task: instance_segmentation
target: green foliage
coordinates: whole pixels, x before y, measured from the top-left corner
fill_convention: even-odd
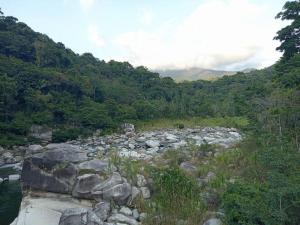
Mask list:
[[[300,30],[299,32],[300,26],[300,4],[299,0],[295,0],[297,1],[288,1],[284,4],[283,9],[283,11],[277,14],[276,18],[278,19],[285,20],[292,20],[291,24],[283,28],[277,32],[277,37],[276,35],[274,39],[279,40],[282,44],[276,49],[282,52],[284,52],[283,56],[285,59],[289,59],[295,55],[296,54],[300,53]]]
[[[63,142],[77,138],[80,133],[81,135],[82,131],[80,129],[76,128],[71,128],[69,129],[62,129],[54,131],[53,134],[52,141],[58,143]]]
[[[202,215],[204,207],[200,199],[200,193],[195,180],[191,177],[186,175],[178,168],[173,167],[166,169],[154,169],[151,175],[154,179],[155,187],[157,189],[155,193],[157,193],[154,197],[154,201],[150,210],[150,215],[148,219],[145,224],[176,224],[176,222],[182,220],[187,222],[187,224],[199,224],[202,220]]]

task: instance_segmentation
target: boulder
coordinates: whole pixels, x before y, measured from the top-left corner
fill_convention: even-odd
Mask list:
[[[96,192],[101,192],[105,190],[107,190],[119,184],[123,183],[123,180],[120,174],[116,172],[114,172],[110,178],[104,181],[93,188],[93,193],[96,194],[98,193]]]
[[[43,147],[41,145],[35,144],[33,145],[29,145],[27,151],[26,150],[26,155],[30,155],[34,154],[39,153],[43,150]]]
[[[140,174],[137,174],[137,186],[140,187],[148,185],[147,184],[147,182],[144,176]]]
[[[78,167],[81,170],[91,170],[97,172],[105,172],[116,171],[116,167],[110,164],[108,160],[104,160],[94,159],[92,160],[86,161],[79,164]]]
[[[104,221],[107,220],[108,217],[111,210],[110,203],[108,202],[101,202],[97,204],[96,205],[94,211],[94,212],[100,219]]]
[[[132,216],[133,212],[131,211],[132,210],[127,207],[123,206],[123,208],[122,206],[119,212],[124,215],[128,216]]]
[[[71,193],[73,187],[75,182],[78,171],[77,167],[71,162],[74,161],[81,161],[80,157],[86,157],[86,155],[80,152],[73,152],[71,148],[67,149],[57,149],[49,150],[45,152],[36,154],[24,160],[21,178],[24,189],[29,188],[52,192],[61,193]]]
[[[103,199],[108,201],[111,200],[112,200],[118,204],[121,205],[125,204],[129,198],[131,194],[131,185],[127,183],[122,183],[124,184],[120,184],[116,185],[109,189],[103,191]]]
[[[140,188],[143,198],[146,199],[147,199],[151,197],[150,191],[148,187],[142,187]]]
[[[139,224],[133,217],[129,217],[119,213],[118,214],[114,214],[108,218],[108,222],[117,223],[123,223],[131,225],[139,225]]]
[[[160,142],[156,140],[148,140],[144,143],[146,143],[147,147],[151,148],[155,148],[160,146]]]
[[[77,177],[77,180],[74,188],[72,192],[72,194],[74,197],[87,199],[92,199],[91,192],[93,188],[101,182],[99,175],[93,174],[84,174],[84,175]]]
[[[16,181],[20,180],[20,175],[18,174],[11,174],[13,175],[9,175],[8,178],[9,181]]]
[[[44,141],[48,141],[48,142],[52,140],[52,129],[44,126],[36,125],[32,125],[30,129],[29,137],[30,136]]]
[[[197,170],[197,167],[192,164],[188,162],[182,162],[180,165],[180,169],[181,167],[184,171],[189,172],[193,172]]]
[[[68,209],[63,212],[59,222],[59,225],[103,225],[103,222],[93,211],[85,209],[86,208],[75,208],[71,209]]]

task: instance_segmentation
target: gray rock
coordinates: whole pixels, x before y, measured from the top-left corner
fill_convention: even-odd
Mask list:
[[[15,181],[20,180],[20,175],[18,174],[11,174],[13,175],[9,175],[8,178],[9,181]]]
[[[89,210],[82,208],[75,208],[71,209],[68,209],[64,211],[60,219],[59,224],[60,225],[103,225],[103,221],[93,212],[90,210]]]
[[[96,192],[101,192],[105,190],[107,190],[111,188],[116,185],[123,183],[123,180],[120,174],[116,172],[114,172],[110,178],[104,181],[98,185],[93,188],[93,193],[96,194],[98,193]]]
[[[52,192],[63,193],[71,193],[72,189],[74,185],[77,174],[77,167],[71,163],[68,162],[66,152],[54,151],[50,150],[50,154],[47,152],[37,154],[24,160],[21,178],[24,189],[35,189]],[[73,152],[69,154],[74,154]],[[57,153],[57,155],[54,154]]]
[[[61,144],[49,144],[44,148],[48,149],[48,151],[41,153],[36,154],[35,157],[42,157],[48,160],[55,161],[63,162],[64,161],[77,163],[78,162],[87,161],[88,159],[86,152],[80,149],[79,146],[72,145],[70,144],[63,143]]]
[[[132,124],[128,123],[124,123],[121,125],[121,129],[122,129],[124,133],[129,133],[127,132],[134,133],[135,131],[135,126]]]
[[[147,199],[151,197],[150,191],[148,187],[142,187],[140,188],[143,198],[146,199]]]
[[[137,220],[138,220],[140,215],[139,214],[138,210],[137,209],[133,209],[132,212],[133,217]]]
[[[119,212],[122,214],[126,215],[127,216],[132,216],[133,212],[132,213],[131,209],[127,208],[129,207],[122,206]]]
[[[131,194],[131,185],[127,183],[122,183],[124,184],[118,184],[107,190],[103,191],[103,199],[106,200],[112,200],[116,202],[117,204],[121,205],[126,203]]]
[[[110,203],[108,202],[101,202],[97,204],[96,205],[94,211],[94,212],[100,219],[104,221],[107,220],[108,217],[111,210]]]
[[[0,179],[0,184],[4,181],[1,177]]]
[[[33,145],[29,145],[27,150],[26,153],[27,154],[35,154],[40,152],[44,149],[43,148],[41,145],[35,144]]]
[[[137,174],[137,186],[140,187],[148,185],[147,184],[147,182],[144,176],[139,174]]]
[[[180,165],[181,168],[187,172],[193,172],[197,170],[197,167],[192,164],[188,162],[182,162]]]
[[[131,225],[137,225],[139,224],[134,218],[125,216],[126,215],[120,214],[114,214],[108,218],[108,222],[119,223],[123,223]]]
[[[146,219],[147,215],[146,213],[140,213],[139,220],[142,221]]]
[[[77,177],[77,180],[74,188],[72,194],[75,197],[79,198],[92,199],[92,197],[91,192],[93,188],[101,182],[99,175],[93,174],[84,174],[84,175]]]
[[[160,142],[156,140],[148,140],[145,142],[148,147],[151,148],[159,147],[160,146]]]
[[[92,170],[96,172],[105,172],[116,171],[116,167],[110,164],[108,160],[104,160],[94,159],[92,160],[86,161],[79,164],[78,166],[80,170]]]
[[[52,129],[44,126],[36,125],[32,125],[30,129],[30,131],[29,136],[45,141],[51,141],[52,139]]]
[[[214,218],[212,218],[208,220],[202,225],[222,225],[222,223],[220,219]]]

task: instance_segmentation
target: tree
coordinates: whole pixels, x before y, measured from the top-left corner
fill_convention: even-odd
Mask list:
[[[284,52],[283,57],[283,58],[288,59],[295,55],[295,54],[300,53],[300,1],[298,0],[296,1],[289,1],[285,3],[281,12],[277,14],[276,19],[287,20],[292,20],[292,23],[278,31],[276,36],[274,38],[275,40],[279,40],[281,43],[281,45],[275,49]]]

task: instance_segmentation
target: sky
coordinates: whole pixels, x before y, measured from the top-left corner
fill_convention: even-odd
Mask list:
[[[64,43],[67,47],[80,54],[89,52],[99,59],[107,61],[112,60],[127,61],[136,66],[143,65],[150,69],[184,69],[195,67],[223,70],[242,70],[248,68],[263,68],[271,65],[279,59],[282,54],[274,49],[280,44],[272,39],[277,31],[288,23],[273,19],[281,9],[286,0],[0,0],[0,6],[5,15],[13,16],[24,22],[36,31],[46,34],[55,41]]]

